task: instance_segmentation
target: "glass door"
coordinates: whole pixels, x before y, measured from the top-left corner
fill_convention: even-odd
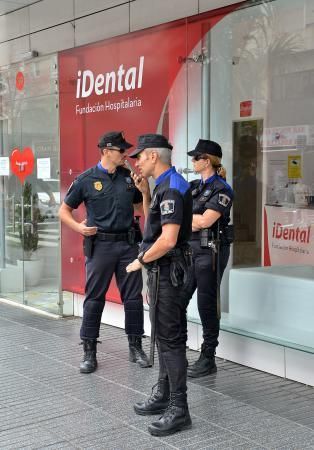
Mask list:
[[[57,77],[56,56],[32,61],[19,67],[15,66],[1,73],[1,143],[0,147],[1,157],[1,219],[1,264],[0,295],[7,298],[51,312],[62,314],[62,307],[60,299],[60,253],[59,249],[60,235],[59,223],[57,214],[60,201],[59,174],[59,139]]]
[[[12,126],[12,123],[6,115],[6,111],[3,111],[0,123],[0,143],[1,165],[1,174],[0,178],[1,188],[0,203],[1,201],[0,216],[0,253],[1,257],[0,266],[0,296],[20,302],[24,301],[23,249],[21,242],[22,220],[21,211],[18,205],[22,196],[22,186],[10,172],[10,162],[8,149],[12,146],[12,148],[19,146],[20,142],[20,124],[18,120],[15,121],[15,130]]]

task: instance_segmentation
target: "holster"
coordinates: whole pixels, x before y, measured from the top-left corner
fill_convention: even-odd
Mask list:
[[[135,242],[138,243],[142,242],[143,238],[142,231],[141,232],[140,221],[139,223],[140,218],[139,216],[135,216],[134,224],[133,225],[135,232]]]
[[[167,253],[166,257],[169,257],[171,261],[170,264],[170,278],[171,282],[174,287],[184,286],[186,284],[188,276],[188,269],[192,264],[192,250],[190,246],[186,246],[186,247],[174,249]]]
[[[134,245],[136,241],[135,236],[136,238],[136,233],[134,228],[130,228],[132,229],[128,230],[127,235],[127,240],[129,245]]]
[[[201,229],[199,233],[200,237],[200,244],[201,248],[208,248],[210,247],[209,243],[215,240],[215,237],[213,231],[208,228],[203,228],[205,229]]]
[[[222,241],[223,243],[232,244],[234,241],[234,225],[229,225],[224,228],[222,236]]]
[[[85,257],[90,258],[92,257],[93,253],[95,236],[84,236],[83,243],[83,252]]]

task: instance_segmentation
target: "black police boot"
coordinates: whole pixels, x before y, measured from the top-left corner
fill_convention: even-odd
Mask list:
[[[181,430],[186,429],[191,427],[192,423],[188,408],[187,401],[187,397],[185,393],[170,393],[170,399],[169,406],[161,417],[155,422],[148,426],[148,430],[152,435],[157,436],[166,436],[174,433]]]
[[[138,363],[139,367],[146,368],[151,366],[149,362],[149,360],[142,347],[142,340],[141,336],[132,335],[128,335],[129,345],[129,361],[131,362]]]
[[[97,339],[83,339],[82,343],[84,352],[84,356],[83,360],[80,364],[80,372],[83,373],[91,373],[95,371],[97,367],[97,361],[96,356],[97,348],[96,350],[97,344]]]
[[[207,347],[202,343],[201,353],[198,360],[192,365],[187,368],[187,376],[194,378],[202,377],[207,375],[212,374],[217,372],[217,367],[215,361],[215,352]]]
[[[159,379],[157,383],[153,386],[151,395],[146,401],[139,402],[134,405],[134,409],[137,414],[142,415],[149,415],[160,414],[164,413],[167,408],[169,404],[170,391],[169,390],[169,383],[168,379]]]

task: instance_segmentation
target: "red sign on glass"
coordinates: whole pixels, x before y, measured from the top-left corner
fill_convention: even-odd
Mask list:
[[[24,81],[24,76],[23,72],[19,71],[16,75],[16,86],[17,90],[18,90],[22,91],[24,87],[25,79]]]
[[[15,148],[12,152],[10,157],[11,167],[12,172],[17,176],[22,184],[27,176],[31,175],[33,171],[34,165],[34,155],[31,148],[26,147],[21,152],[19,148]]]
[[[252,101],[242,101],[244,102],[240,102],[240,117],[248,117],[252,115]]]

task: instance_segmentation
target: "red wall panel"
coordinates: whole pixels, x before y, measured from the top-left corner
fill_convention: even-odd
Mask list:
[[[189,55],[205,33],[235,7],[233,7],[214,17],[207,14],[154,28],[62,52],[59,55],[60,128],[61,164],[61,187],[63,199],[67,189],[77,174],[96,164],[99,158],[97,144],[99,136],[108,130],[123,130],[128,141],[135,144],[138,134],[158,131],[168,133],[168,116],[165,108],[171,87],[180,69],[184,70],[182,61]],[[62,286],[64,290],[83,293],[85,278],[81,236],[62,226]],[[106,79],[106,73],[115,72],[117,78],[114,92],[96,94],[95,89],[87,98],[77,98],[78,79],[82,81],[83,71],[92,71],[95,80],[102,73]],[[137,76],[134,89],[125,90],[126,73],[132,66]],[[114,301],[119,301],[119,294],[113,282],[108,293],[108,298]],[[141,87],[138,87],[139,62],[141,57],[144,57]],[[97,109],[96,105],[103,110],[80,114],[80,108],[88,107]],[[75,212],[77,219],[84,220],[84,206]],[[108,104],[120,104],[120,109],[105,109]],[[129,105],[132,100],[138,106],[121,108],[121,105]],[[124,70],[124,75],[120,77],[120,91],[118,87],[118,72],[120,68],[120,76]],[[127,86],[130,87],[132,76],[129,72]],[[91,86],[86,82],[86,90]]]

